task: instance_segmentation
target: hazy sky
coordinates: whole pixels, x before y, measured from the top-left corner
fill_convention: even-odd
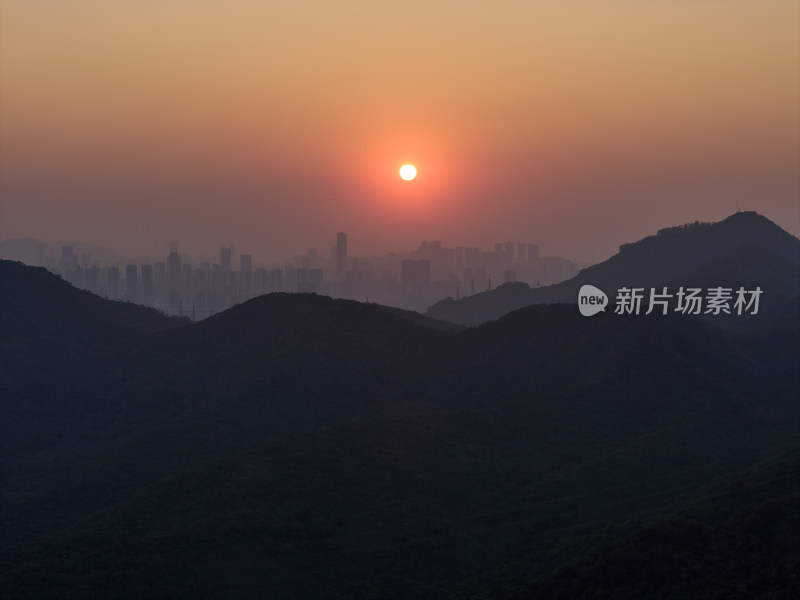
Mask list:
[[[0,1],[0,240],[18,237],[95,242],[128,254],[160,254],[176,239],[183,251],[208,253],[229,242],[259,258],[290,256],[315,246],[326,255],[338,230],[349,233],[351,254],[413,249],[422,239],[488,247],[500,240],[539,242],[543,254],[561,254],[584,262],[605,259],[621,242],[634,241],[664,226],[697,220],[720,220],[740,207],[757,210],[797,236],[800,232],[800,2],[790,0],[718,1],[343,2],[171,1]],[[396,173],[405,161],[417,165],[419,178],[405,183]]]

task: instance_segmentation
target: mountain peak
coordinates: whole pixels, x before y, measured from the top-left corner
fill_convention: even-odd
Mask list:
[[[429,316],[465,325],[474,325],[497,318],[513,310],[533,304],[561,302],[575,303],[580,285],[592,284],[608,291],[624,286],[649,287],[692,284],[697,286],[744,285],[756,282],[774,298],[785,300],[798,292],[797,275],[800,268],[800,241],[767,218],[753,211],[736,212],[720,222],[696,222],[662,229],[636,242],[621,244],[618,253],[603,262],[581,270],[577,276],[555,285],[527,290],[519,290],[513,295],[501,288],[455,301],[442,301],[430,307],[427,312]]]

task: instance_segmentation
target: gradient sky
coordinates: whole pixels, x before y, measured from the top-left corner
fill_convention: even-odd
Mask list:
[[[488,247],[501,240],[539,242],[543,252],[590,263],[608,257],[622,242],[635,241],[661,227],[697,220],[716,222],[739,208],[759,211],[795,235],[800,234],[800,1],[444,2],[68,1],[0,1],[0,239],[23,237],[94,242],[128,254],[164,254],[171,239],[184,251],[212,253],[225,242],[260,259],[288,257],[314,247],[326,255],[338,231],[348,231],[353,255],[415,248],[421,240]],[[417,165],[419,177],[404,183],[396,172],[405,161]]]

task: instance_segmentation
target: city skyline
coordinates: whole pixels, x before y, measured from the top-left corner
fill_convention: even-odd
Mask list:
[[[313,248],[278,265],[265,263],[246,253],[235,253],[232,246],[222,246],[213,258],[181,255],[178,242],[171,242],[168,254],[153,260],[135,260],[108,253],[108,249],[88,245],[44,244],[32,239],[0,244],[0,257],[47,268],[77,287],[113,300],[123,300],[157,308],[168,314],[201,319],[263,294],[279,292],[311,292],[341,298],[375,302],[421,312],[444,297],[463,297],[489,290],[503,283],[522,282],[535,287],[558,283],[577,274],[579,267],[565,257],[540,255],[539,245],[531,242],[496,242],[491,249],[458,246],[451,249],[438,240],[421,242],[418,248],[403,252],[390,252],[383,256],[360,256],[348,253],[348,234],[338,231],[328,256]]]
[[[449,245],[487,246],[499,239],[533,239],[556,254],[587,264],[608,258],[620,243],[658,229],[696,220],[717,221],[739,209],[755,210],[799,236],[800,156],[800,4],[789,2],[547,2],[379,3],[227,3],[29,2],[0,2],[0,239],[84,240],[114,248],[129,256],[162,253],[170,239],[193,255],[234,240],[243,252],[273,260],[313,246],[331,231],[349,231],[357,254],[372,255],[438,238]],[[397,171],[404,162],[417,166],[417,178],[404,182]]]
[[[91,241],[64,238],[48,241],[32,237],[0,239],[0,254],[5,258],[37,266],[47,266],[47,260],[57,260],[63,245],[86,249],[78,255],[92,256],[90,260],[80,262],[109,266],[126,262],[152,262],[165,259],[175,244],[181,249],[181,255],[188,258],[194,263],[222,264],[227,260],[232,261],[242,255],[252,256],[254,266],[269,267],[295,262],[310,254],[317,254],[335,263],[338,246],[338,235],[344,234],[347,240],[344,244],[344,256],[372,258],[390,255],[407,256],[419,251],[423,244],[438,243],[447,248],[473,248],[494,251],[500,243],[504,246],[512,242],[517,248],[520,244],[541,246],[532,240],[509,240],[504,237],[485,245],[455,244],[437,237],[427,240],[419,239],[413,247],[399,248],[389,248],[382,252],[361,252],[356,238],[355,251],[347,251],[348,243],[352,249],[353,236],[346,232],[338,232],[326,240],[306,248],[297,248],[281,257],[271,253],[260,255],[251,251],[234,241],[218,242],[214,248],[207,248],[198,252],[187,251],[179,238],[161,243],[162,249],[140,254],[127,255],[110,246],[105,246]],[[575,261],[572,254],[563,257],[583,267],[605,259],[606,257],[594,262]],[[616,252],[619,246],[630,240],[620,240],[612,253]],[[221,255],[226,252],[231,253],[227,259]],[[550,252],[547,256],[563,256]]]

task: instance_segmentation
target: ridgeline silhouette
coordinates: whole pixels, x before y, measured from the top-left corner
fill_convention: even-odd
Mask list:
[[[738,333],[680,315],[626,319],[604,314],[585,319],[569,304],[530,306],[479,327],[460,328],[400,310],[307,294],[262,296],[198,323],[80,292],[47,271],[0,261],[0,432],[3,481],[0,514],[0,585],[4,598],[173,597],[216,598],[464,598],[709,597],[723,580],[734,597],[795,597],[800,591],[796,570],[797,463],[800,381],[796,296],[753,331]],[[696,271],[715,259],[691,265]]]
[[[605,261],[582,270],[575,277],[561,283],[541,288],[532,288],[521,282],[505,284],[495,289],[457,300],[446,298],[428,308],[427,315],[439,319],[470,326],[496,319],[509,312],[533,304],[556,303],[576,303],[579,288],[586,283],[597,286],[611,296],[621,287],[661,288],[666,286],[674,291],[680,286],[705,288],[717,286],[752,289],[759,285],[770,302],[765,304],[759,320],[770,318],[771,310],[783,311],[785,303],[800,294],[800,241],[766,218],[754,212],[739,212],[717,223],[694,223],[664,229],[635,243],[622,244],[618,253]],[[729,326],[743,326],[742,320],[719,319]]]

